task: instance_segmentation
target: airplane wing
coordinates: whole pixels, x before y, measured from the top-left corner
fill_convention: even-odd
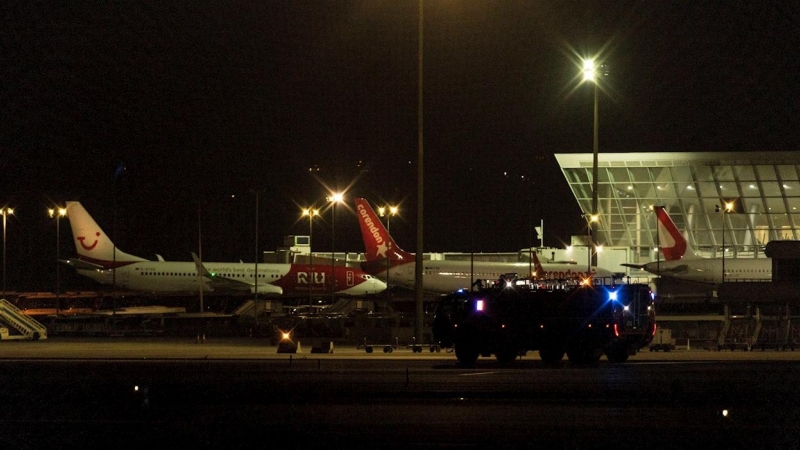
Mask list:
[[[645,265],[643,264],[624,263],[623,263],[620,265],[627,267],[639,269],[641,269],[643,270]]]
[[[677,274],[684,274],[688,273],[689,269],[689,266],[685,264],[681,264],[683,265],[676,266],[672,268],[662,270],[662,273]]]
[[[192,256],[198,271],[202,276],[210,281],[210,287],[215,291],[244,291],[253,292],[255,288],[254,284],[226,277],[209,272],[202,263],[196,253],[192,252]],[[264,282],[266,283],[258,285],[258,292],[262,294],[268,294],[283,295],[283,288]]]
[[[69,259],[65,260],[58,260],[61,262],[71,266],[76,269],[83,270],[105,270],[106,268],[101,265],[96,264],[86,261],[79,259]]]

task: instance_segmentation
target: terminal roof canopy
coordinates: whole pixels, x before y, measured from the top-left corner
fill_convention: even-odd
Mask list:
[[[773,240],[796,240],[800,238],[800,153],[787,151],[755,153],[720,152],[598,153],[598,210],[599,214],[598,243],[610,246],[629,246],[638,250],[645,256],[652,253],[656,242],[655,218],[652,209],[654,205],[665,206],[668,213],[696,251],[709,256],[721,256],[723,236],[728,256],[763,256],[764,246]],[[584,214],[591,213],[593,155],[589,153],[556,154],[557,161]],[[735,202],[734,212],[720,213],[717,207],[726,202]]]

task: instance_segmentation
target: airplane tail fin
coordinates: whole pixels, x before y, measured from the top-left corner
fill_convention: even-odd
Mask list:
[[[658,224],[659,245],[666,261],[681,260],[684,256],[695,257],[696,255],[689,245],[687,241],[678,229],[663,206],[655,206],[654,210],[656,213]]]
[[[545,272],[539,260],[537,252],[532,253],[534,265],[534,271],[533,278],[536,278],[543,277]]]
[[[116,248],[114,244],[85,209],[80,202],[71,201],[66,203],[67,214],[73,234],[76,250],[80,259],[108,268],[125,265],[132,262],[147,260],[142,258],[128,254]]]
[[[367,273],[374,274],[386,269],[387,260],[390,267],[414,261],[414,255],[403,250],[396,244],[366,199],[356,197],[355,206],[365,247],[366,261],[362,266]]]

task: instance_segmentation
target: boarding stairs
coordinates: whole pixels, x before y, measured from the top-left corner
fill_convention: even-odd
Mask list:
[[[24,338],[34,340],[47,339],[47,328],[39,322],[24,313],[13,304],[4,299],[0,299],[0,319],[11,327],[18,331]],[[4,333],[4,338],[10,338],[13,336],[6,336]]]

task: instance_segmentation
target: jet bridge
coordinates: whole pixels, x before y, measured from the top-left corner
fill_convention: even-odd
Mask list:
[[[47,339],[47,328],[39,322],[24,313],[13,304],[4,299],[0,299],[0,321],[4,322],[16,330],[26,339],[36,340],[43,339]],[[16,336],[3,334],[3,339],[17,338]]]

